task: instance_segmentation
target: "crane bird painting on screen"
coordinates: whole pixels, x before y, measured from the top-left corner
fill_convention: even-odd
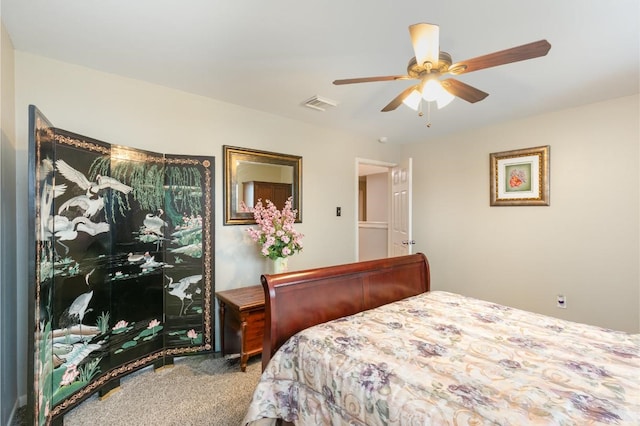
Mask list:
[[[164,210],[159,208],[157,214],[151,213],[147,213],[144,218],[140,227],[138,239],[143,242],[155,243],[157,252],[165,239],[164,232],[165,227],[168,227],[168,224],[162,217]]]
[[[181,316],[186,313],[194,302],[194,296],[195,296],[201,293],[201,289],[198,284],[202,279],[202,275],[192,275],[180,279],[179,281],[174,283],[173,277],[167,276],[169,282],[166,286],[168,294],[176,297],[181,300],[181,305],[178,316]],[[185,300],[189,303],[185,306]]]
[[[89,277],[95,272],[95,268],[85,275],[85,283],[90,290],[77,296],[74,300],[62,313],[58,322],[60,327],[69,329],[73,326],[78,326],[79,328],[80,334],[82,334],[82,322],[86,313],[92,311],[92,308],[87,308],[93,296],[94,291],[90,288]]]
[[[29,280],[32,311],[30,327],[34,332],[33,356],[29,366],[30,399],[28,403],[38,425],[55,423],[55,419],[96,391],[115,387],[122,376],[150,364],[160,367],[174,357],[212,352],[214,348],[213,265],[214,157],[164,154],[110,144],[52,127],[33,106],[30,110],[30,183],[33,187],[29,216],[34,226],[28,241],[34,248],[29,259],[34,271]]]

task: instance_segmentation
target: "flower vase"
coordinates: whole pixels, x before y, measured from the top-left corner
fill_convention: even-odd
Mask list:
[[[274,274],[278,274],[286,272],[288,268],[288,258],[284,257],[277,257],[277,258],[273,260],[273,272]]]

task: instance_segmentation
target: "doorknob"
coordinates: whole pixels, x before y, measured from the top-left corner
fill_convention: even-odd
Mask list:
[[[405,240],[401,242],[403,243],[401,244],[406,245],[414,245],[416,244],[415,240]]]

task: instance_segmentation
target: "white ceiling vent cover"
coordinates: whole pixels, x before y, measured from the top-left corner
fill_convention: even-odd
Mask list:
[[[330,107],[335,107],[338,103],[335,101],[325,98],[316,95],[309,99],[304,102],[304,106],[311,108],[316,110],[323,111]]]

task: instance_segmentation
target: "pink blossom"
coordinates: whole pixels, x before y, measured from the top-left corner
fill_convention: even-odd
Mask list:
[[[259,239],[261,234],[260,233],[257,229],[251,228],[247,229],[247,230],[250,236],[253,240],[257,242]]]
[[[121,320],[115,324],[112,329],[115,330],[127,327],[128,326],[128,322],[124,320]]]
[[[64,373],[60,382],[60,386],[65,386],[71,384],[79,374],[79,373],[76,368],[76,364],[71,364],[67,366],[65,373]]]
[[[198,337],[198,333],[193,329],[192,329],[187,332],[187,337],[193,340],[197,338]]]
[[[149,322],[147,329],[152,329],[160,325],[160,322],[156,319],[154,319]]]

